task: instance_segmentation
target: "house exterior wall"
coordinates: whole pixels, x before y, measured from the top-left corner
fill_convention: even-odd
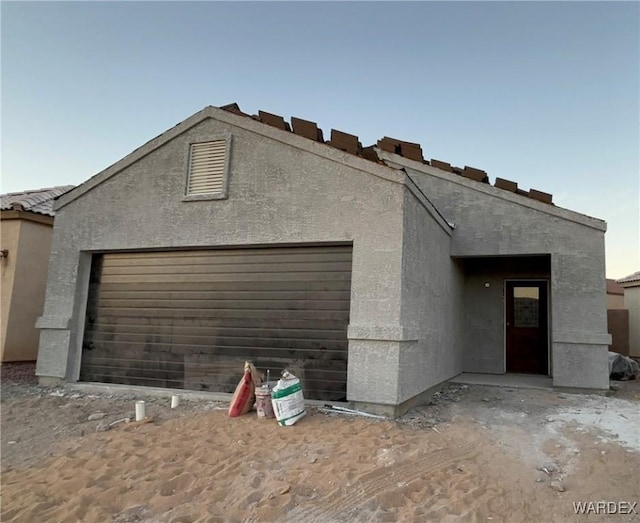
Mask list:
[[[607,355],[610,338],[607,332],[606,293],[604,247],[604,222],[528,199],[388,153],[378,152],[382,157],[396,163],[400,163],[446,218],[456,224],[451,243],[451,255],[461,257],[507,255],[551,255],[551,331],[553,378],[555,386],[604,389],[608,387],[608,364]]]
[[[73,201],[57,211],[44,316],[39,321],[41,340],[37,372],[44,383],[62,379],[75,381],[78,377],[91,251],[270,245],[325,242],[353,242],[353,258],[349,344],[348,399],[394,405],[398,400],[398,343],[403,340],[401,315],[403,255],[403,205],[405,198],[404,174],[313,142],[244,118],[242,128],[215,119],[205,119]],[[189,143],[209,140],[224,134],[232,134],[228,200],[215,201],[183,201],[186,180]],[[373,176],[358,167],[364,164],[382,176]],[[375,388],[370,385],[371,375],[376,377]]]
[[[52,233],[52,228],[50,224],[22,219],[3,219],[1,223],[2,229],[2,248],[9,251],[8,259],[2,261],[2,304],[2,362],[21,361],[33,361],[37,359],[39,332],[35,326],[38,316],[42,313],[46,284],[47,270]]]
[[[403,276],[402,281],[402,323],[407,332],[407,338],[399,347],[400,361],[398,403],[406,402],[415,396],[462,372],[463,330],[463,276],[459,264],[450,258],[451,229],[442,227],[432,218],[412,195],[405,194],[404,210]]]
[[[555,386],[608,388],[608,375],[604,265],[604,222],[533,201],[404,159],[404,171],[377,164],[250,119],[209,107],[150,142],[59,200],[44,313],[37,323],[41,331],[37,372],[43,383],[78,380],[92,252],[350,243],[353,247],[347,399],[395,413],[434,386],[464,370],[496,371],[504,360],[495,347],[503,348],[503,299],[499,292],[506,277],[545,277],[550,280],[552,365]],[[205,201],[184,200],[190,143],[213,140],[232,136],[228,199]],[[466,259],[493,256],[524,256],[528,259],[545,254],[546,268],[537,272],[526,265],[468,273]],[[490,297],[476,286],[488,277],[492,283]],[[488,356],[477,358],[469,349],[474,345]],[[456,223],[454,231],[444,219]]]
[[[5,362],[5,351],[11,306],[11,302],[14,286],[14,281],[20,230],[20,220],[10,220],[0,219],[0,248],[8,250],[8,257],[0,259],[1,283],[1,300],[0,304],[1,322],[1,344],[2,356],[1,361]]]
[[[621,308],[622,309],[608,309],[607,313],[608,317],[608,331],[612,338],[612,341],[609,350],[629,357],[629,333],[630,329],[629,314],[629,310]]]
[[[624,291],[625,308],[629,310],[629,355],[636,358],[640,358],[640,284],[635,286],[625,286]]]
[[[624,295],[612,294],[607,293],[607,309],[625,309],[624,299]]]

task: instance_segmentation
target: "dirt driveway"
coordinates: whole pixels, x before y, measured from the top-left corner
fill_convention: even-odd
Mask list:
[[[577,395],[548,390],[521,390],[489,387],[450,385],[429,405],[411,411],[398,421],[382,421],[323,413],[310,408],[308,416],[292,427],[278,427],[273,420],[260,420],[253,414],[230,420],[223,403],[183,399],[179,408],[171,410],[167,399],[37,388],[28,369],[2,369],[2,522],[256,522],[285,521],[308,522],[359,521],[482,522],[639,521],[640,479],[640,382],[628,382],[610,395]],[[118,423],[106,432],[95,429],[133,414],[135,399],[145,399],[153,424]],[[603,501],[618,514],[592,514]],[[581,510],[592,513],[576,515],[576,503],[586,503]]]

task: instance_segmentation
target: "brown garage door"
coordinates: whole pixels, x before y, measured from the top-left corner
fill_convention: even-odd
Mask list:
[[[347,344],[346,332],[349,319],[352,246],[318,246],[312,247],[232,249],[106,254],[94,255],[87,308],[80,379],[88,381],[227,392],[233,391],[241,375],[244,360],[252,360],[257,368],[277,377],[282,369],[287,368],[300,376],[307,398],[340,400],[346,398]]]

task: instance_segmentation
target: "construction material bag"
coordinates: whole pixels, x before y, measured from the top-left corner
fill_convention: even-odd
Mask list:
[[[271,392],[272,404],[275,415],[279,425],[284,426],[290,426],[306,415],[304,400],[301,384],[299,379],[285,369],[282,373],[282,377],[277,383]]]
[[[609,363],[610,379],[618,381],[634,380],[640,377],[640,368],[637,362],[634,360],[621,354],[609,351]]]
[[[251,410],[255,402],[255,387],[261,385],[261,379],[252,363],[246,360],[244,367],[244,374],[237,386],[231,401],[228,413],[229,417],[236,417],[245,414]]]

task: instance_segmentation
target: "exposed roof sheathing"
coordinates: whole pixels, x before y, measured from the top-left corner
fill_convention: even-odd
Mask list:
[[[331,139],[325,142],[323,138],[323,132],[314,122],[295,117],[291,117],[291,125],[281,116],[263,111],[259,111],[257,115],[250,115],[242,112],[237,102],[219,107],[220,109],[256,120],[276,128],[293,133],[308,139],[328,145],[351,154],[356,155],[377,163],[385,163],[380,160],[375,152],[375,146],[363,147],[357,136],[335,129],[331,129]],[[484,170],[468,166],[463,168],[452,166],[446,162],[433,159],[429,162],[424,159],[422,145],[385,136],[378,141],[376,146],[381,150],[402,156],[408,159],[434,167],[485,184],[490,184],[488,175]],[[520,190],[516,182],[497,178],[494,187],[534,200],[552,205],[552,195],[535,189],[528,191]]]
[[[55,198],[67,192],[76,186],[71,185],[70,185],[11,193],[0,195],[0,204],[1,210],[21,210],[49,216],[54,216],[53,205]]]

